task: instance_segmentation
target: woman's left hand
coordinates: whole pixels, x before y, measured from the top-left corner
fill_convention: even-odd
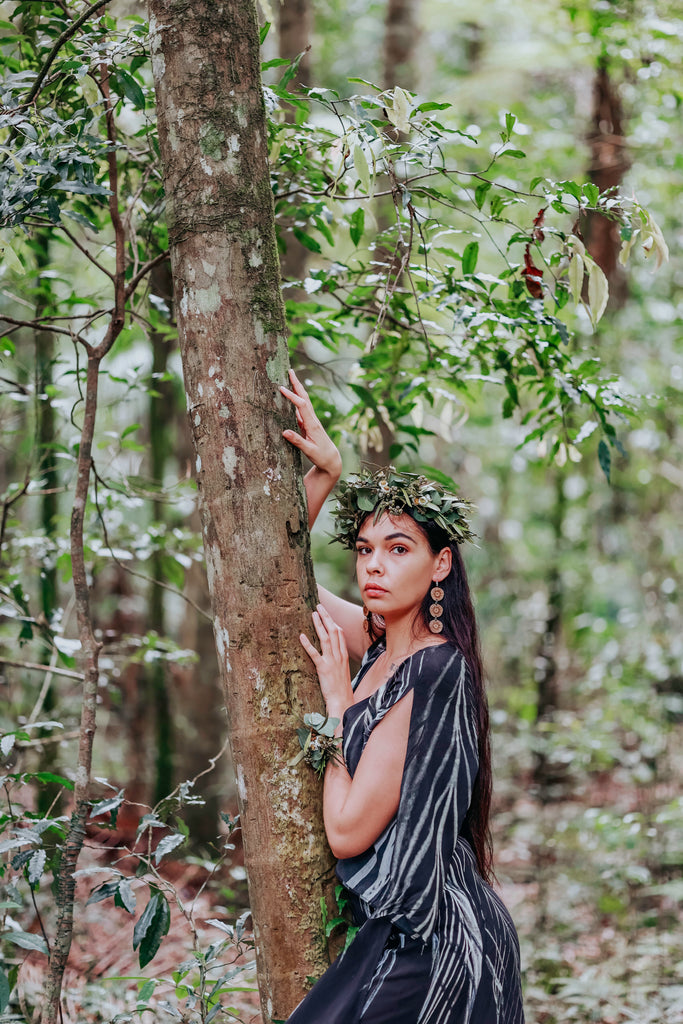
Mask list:
[[[348,654],[343,632],[320,603],[313,615],[313,622],[320,644],[320,653],[304,634],[300,634],[300,640],[307,654],[311,657],[317,672],[323,697],[325,701],[328,716],[342,719],[344,712],[353,702],[353,693],[351,685]]]
[[[307,456],[318,470],[330,478],[330,490],[340,477],[342,466],[341,456],[334,443],[327,434],[315,412],[310,398],[293,370],[289,370],[291,389],[280,385],[280,392],[293,404],[300,433],[289,429],[283,431],[283,437]]]

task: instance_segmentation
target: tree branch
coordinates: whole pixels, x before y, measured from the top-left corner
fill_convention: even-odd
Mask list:
[[[84,840],[90,800],[93,741],[96,727],[96,706],[99,675],[98,662],[102,644],[95,639],[90,606],[90,591],[85,563],[84,540],[84,522],[92,464],[92,451],[98,400],[99,369],[102,358],[109,352],[125,323],[125,234],[118,207],[119,200],[114,111],[109,90],[109,70],[104,63],[101,67],[101,87],[105,102],[107,137],[111,145],[108,157],[110,195],[109,206],[116,241],[116,268],[114,278],[114,307],[105,336],[97,347],[88,346],[85,406],[78,453],[76,483],[70,529],[73,584],[79,634],[84,662],[83,700],[79,736],[78,765],[75,778],[73,811],[57,876],[57,916],[54,944],[45,981],[45,998],[41,1015],[41,1024],[55,1024],[57,1015],[61,1013],[61,990],[64,972],[72,941],[75,892],[75,872]],[[98,4],[89,9],[91,13],[109,0],[98,0]]]
[[[153,259],[144,264],[126,286],[126,298],[130,298],[141,279],[145,276],[156,266],[168,259],[171,251],[167,249],[160,253]]]
[[[41,321],[33,320],[22,320],[14,318],[2,313],[0,316],[0,320],[11,324],[15,327],[26,327],[35,330],[47,326],[47,320],[44,324],[41,318]],[[73,332],[64,328],[54,327],[50,323],[49,328],[52,332],[61,334],[70,338],[74,337]]]
[[[60,229],[70,240],[85,256],[99,271],[107,276],[110,280],[114,281],[114,275],[101,264],[95,258],[83,244],[70,232],[62,222]]]
[[[58,668],[49,664],[35,663],[9,659],[0,656],[0,665],[5,665],[33,671],[39,671],[60,676],[82,682],[85,678],[83,673],[79,673],[69,670]],[[29,720],[30,723],[33,719],[33,715]]]
[[[36,97],[51,66],[63,45],[75,34],[82,25],[100,9],[107,5],[112,0],[96,0],[96,2],[86,9],[83,14],[66,29],[62,33],[55,42],[23,105],[30,105]]]

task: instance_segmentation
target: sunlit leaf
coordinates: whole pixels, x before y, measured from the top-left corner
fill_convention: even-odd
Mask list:
[[[605,310],[609,296],[609,287],[606,276],[599,266],[595,262],[591,262],[588,271],[588,299],[591,319],[594,326],[599,322]]]
[[[42,953],[47,955],[48,951],[47,945],[43,937],[37,934],[19,930],[13,931],[5,932],[2,937],[4,941],[10,942],[25,949]]]
[[[577,304],[581,299],[584,275],[584,264],[582,256],[577,251],[570,261],[568,270],[569,276],[569,283],[572,296]]]
[[[370,195],[370,171],[368,163],[361,145],[355,144],[353,151],[353,159],[355,172],[359,179],[361,186],[366,193]]]

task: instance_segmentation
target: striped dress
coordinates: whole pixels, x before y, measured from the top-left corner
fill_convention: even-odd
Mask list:
[[[344,715],[343,750],[349,772],[353,776],[369,736],[391,707],[411,690],[414,696],[398,813],[366,853],[338,861],[337,874],[349,892],[360,929],[347,951],[331,966],[289,1018],[289,1024],[523,1024],[518,941],[512,920],[498,896],[478,873],[472,848],[459,832],[469,805],[478,767],[478,751],[475,706],[469,673],[461,653],[448,643],[427,647],[407,658],[373,695],[351,706]],[[382,639],[371,646],[363,660],[354,688],[385,647]]]

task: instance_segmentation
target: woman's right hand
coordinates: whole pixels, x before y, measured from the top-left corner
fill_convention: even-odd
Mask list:
[[[319,652],[304,633],[300,634],[300,642],[313,662],[317,673],[328,716],[342,720],[344,712],[353,702],[353,693],[350,675],[348,654],[343,630],[333,619],[321,603],[313,613],[313,623],[321,648]]]
[[[299,432],[287,429],[283,431],[283,437],[306,455],[317,469],[331,479],[330,491],[341,475],[342,463],[340,454],[334,443],[329,437],[315,413],[309,396],[293,370],[289,370],[291,389],[280,386],[281,394],[294,404]]]

